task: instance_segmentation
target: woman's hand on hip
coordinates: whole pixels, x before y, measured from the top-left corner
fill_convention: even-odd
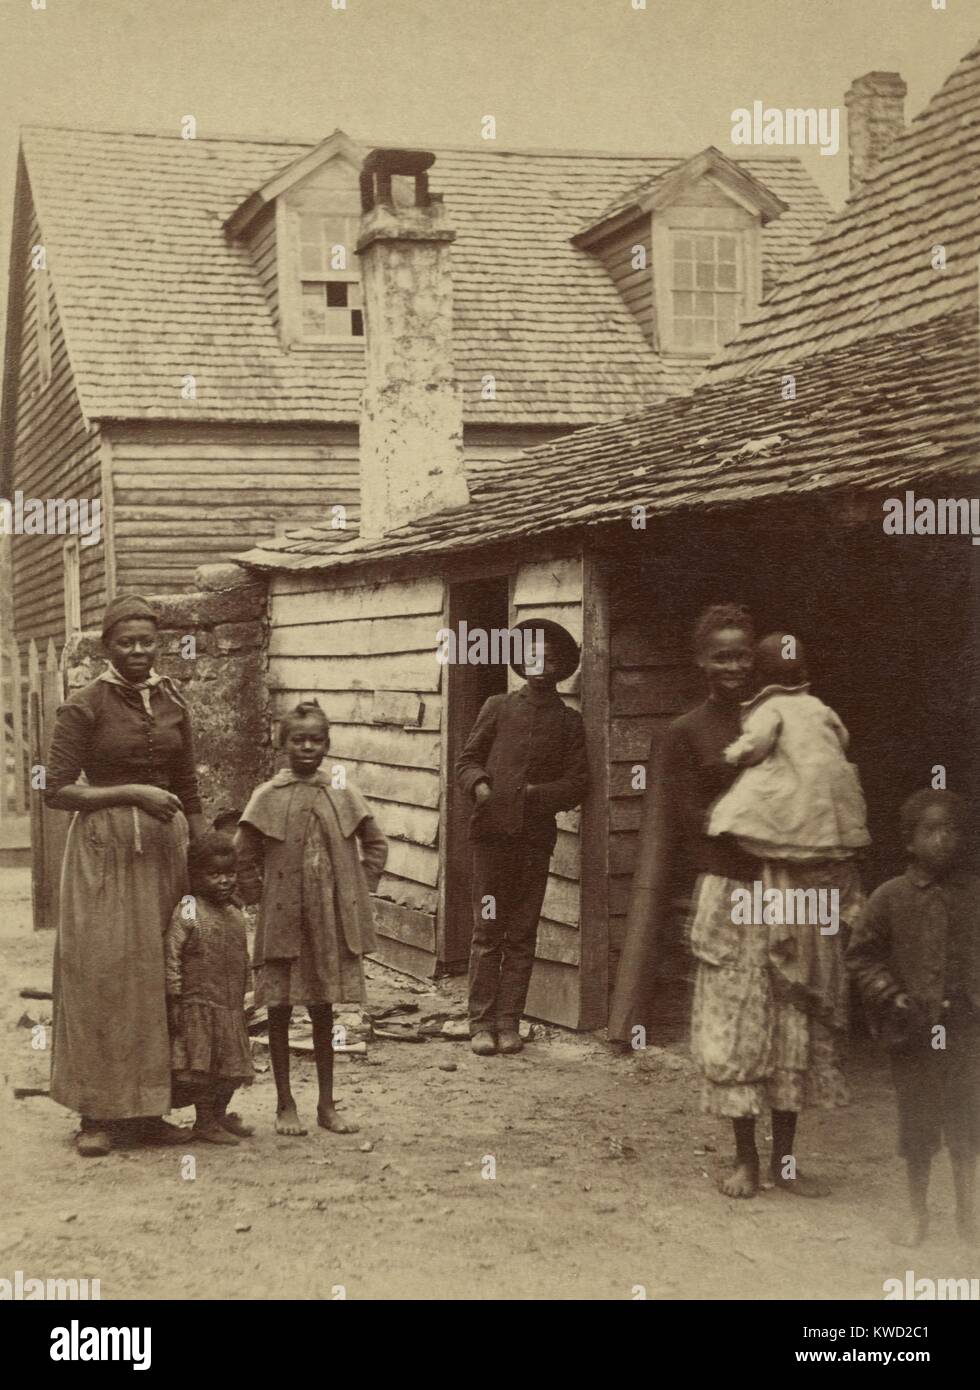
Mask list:
[[[173,792],[152,785],[137,784],[133,789],[133,804],[151,816],[163,822],[170,822],[177,813],[183,809],[180,800]]]

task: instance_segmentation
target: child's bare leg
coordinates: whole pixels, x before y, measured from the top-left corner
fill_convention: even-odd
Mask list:
[[[798,1112],[772,1110],[772,1148],[770,1166],[771,1179],[774,1186],[798,1196],[809,1197],[823,1197],[829,1195],[829,1189],[817,1179],[800,1173],[796,1166],[794,1152]]]
[[[734,1198],[750,1198],[757,1194],[759,1187],[759,1161],[755,1137],[755,1120],[752,1116],[733,1119],[736,1153],[736,1163],[733,1171],[718,1185],[722,1194]]]
[[[278,1005],[268,1007],[268,1025],[270,1058],[277,1095],[277,1113],[275,1127],[277,1133],[288,1136],[306,1135],[307,1131],[300,1123],[290,1085],[289,1025],[291,1014],[291,1005]]]
[[[978,1242],[978,1228],[976,1216],[975,1201],[976,1155],[951,1155],[951,1160],[956,1201],[956,1221],[959,1234],[968,1243],[975,1246]]]
[[[357,1133],[357,1126],[345,1122],[338,1114],[335,1108],[333,1094],[333,1056],[332,1041],[333,1019],[332,1004],[310,1005],[310,1013],[313,1029],[314,1053],[317,1067],[319,1094],[317,1114],[318,1125],[335,1133]]]
[[[927,1236],[929,1223],[927,1201],[931,1162],[931,1155],[906,1156],[907,1179],[910,1211],[910,1221],[893,1236],[894,1243],[908,1247],[915,1247],[921,1244]]]

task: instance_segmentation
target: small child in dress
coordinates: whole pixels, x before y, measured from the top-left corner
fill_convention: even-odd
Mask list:
[[[845,758],[849,734],[835,711],[811,694],[802,643],[790,634],[771,633],[756,645],[756,673],[761,689],[742,706],[742,736],[723,750],[724,761],[744,770],[712,809],[708,829],[709,835],[733,834],[744,850],[762,860],[823,861],[852,858],[857,851],[869,845],[864,797],[855,767]]]
[[[192,895],[176,906],[165,936],[166,997],[171,1037],[174,1106],[195,1103],[196,1119],[192,1137],[214,1143],[233,1145],[254,1131],[226,1109],[236,1088],[252,1083],[254,1072],[243,1010],[249,967],[245,917],[232,900],[235,887],[235,850],[230,836],[211,831],[191,843],[188,852],[188,869]]]
[[[919,1245],[929,1231],[927,1201],[931,1162],[944,1136],[952,1163],[958,1232],[967,1243],[976,1246],[975,1177],[980,1138],[980,879],[964,866],[964,804],[954,792],[925,788],[908,797],[901,810],[901,822],[910,862],[905,874],[886,881],[873,892],[846,953],[847,965],[857,980],[873,1029],[888,1044],[898,1109],[900,1152],[906,1161],[912,1228],[897,1235],[901,1244]]]
[[[281,723],[281,740],[290,764],[251,794],[235,836],[240,856],[239,880],[245,903],[261,900],[254,952],[255,1002],[268,1008],[270,1057],[277,1093],[276,1132],[285,1135],[305,1135],[290,1087],[289,1023],[293,1005],[305,1004],[311,1016],[319,1089],[317,1124],[336,1133],[356,1133],[356,1126],[344,1122],[336,1112],[333,1094],[333,1003],[364,1001],[362,957],[377,948],[369,893],[376,890],[387,856],[387,843],[362,795],[349,781],[339,790],[319,767],[329,748],[329,721],[316,701],[299,704]]]

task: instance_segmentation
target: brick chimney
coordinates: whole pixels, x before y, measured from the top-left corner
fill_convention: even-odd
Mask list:
[[[372,539],[434,512],[466,505],[469,497],[463,466],[462,399],[453,371],[451,245],[456,233],[446,225],[442,198],[428,192],[428,172],[436,157],[425,151],[374,149],[363,162],[361,176],[362,217],[357,250],[360,257],[365,320],[366,377],[360,424],[361,535]],[[414,177],[414,206],[395,205],[392,178]]]
[[[907,86],[900,74],[891,72],[871,72],[855,80],[845,96],[848,118],[850,193],[854,194],[872,173],[894,139],[905,130],[905,101]]]

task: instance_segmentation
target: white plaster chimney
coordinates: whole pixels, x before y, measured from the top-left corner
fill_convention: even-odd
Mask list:
[[[854,81],[845,96],[845,103],[848,113],[848,133],[850,194],[854,194],[872,173],[894,139],[905,130],[905,101],[907,86],[900,74],[892,72],[870,72]]]
[[[361,536],[375,539],[409,522],[441,510],[465,506],[469,499],[463,464],[462,396],[455,379],[452,353],[453,303],[450,247],[456,233],[446,225],[441,196],[429,194],[427,171],[436,157],[425,151],[374,149],[364,161],[361,175],[362,217],[357,250],[360,257],[365,321],[366,376],[360,424]],[[394,176],[415,177],[415,206],[395,206],[391,183]]]

